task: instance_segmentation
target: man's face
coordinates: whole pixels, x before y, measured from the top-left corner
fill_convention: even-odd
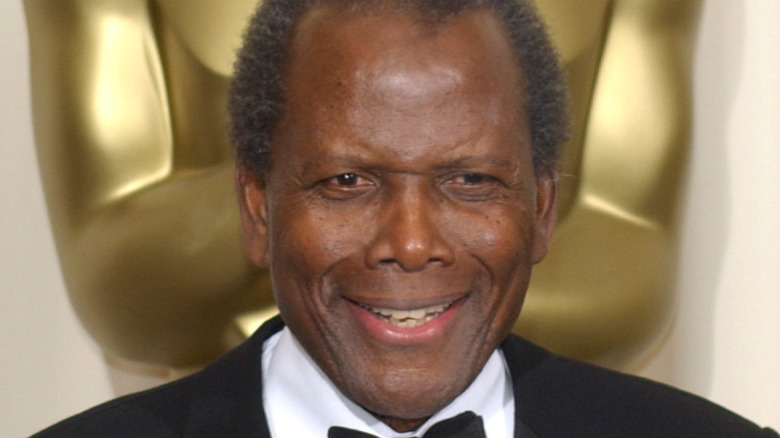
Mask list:
[[[487,10],[462,15],[433,32],[423,30],[415,20],[395,12],[367,16],[321,7],[309,12],[300,22],[293,37],[286,77],[287,108],[275,134],[271,168],[264,183],[249,175],[240,174],[247,244],[256,263],[270,268],[281,316],[304,347],[344,394],[398,430],[414,428],[461,393],[478,374],[489,356],[508,334],[521,308],[533,264],[543,259],[554,220],[555,184],[551,174],[535,178],[530,150],[530,137],[520,70],[499,21]]]

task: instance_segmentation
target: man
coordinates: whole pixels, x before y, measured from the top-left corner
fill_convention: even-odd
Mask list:
[[[545,258],[555,220],[557,148],[565,139],[564,95],[559,67],[540,22],[530,4],[515,0],[313,0],[309,1],[267,0],[251,24],[239,60],[230,102],[238,160],[236,178],[247,250],[257,266],[270,269],[281,317],[266,324],[246,343],[196,376],[104,405],[46,430],[39,436],[178,436],[371,437],[441,436],[536,437],[778,436],[696,397],[659,385],[557,357],[509,334],[521,308],[533,265]]]

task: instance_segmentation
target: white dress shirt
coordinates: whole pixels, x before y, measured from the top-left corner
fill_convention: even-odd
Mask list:
[[[503,354],[498,350],[492,354],[481,372],[467,389],[447,406],[425,422],[417,431],[405,433],[396,432],[342,394],[305,351],[287,327],[266,341],[263,347],[263,399],[265,411],[272,437],[277,438],[319,437],[326,438],[328,429],[332,426],[340,426],[387,438],[402,438],[422,435],[433,425],[440,421],[457,415],[465,411],[472,411],[483,418],[487,438],[512,438],[514,426],[514,398],[508,369]]]

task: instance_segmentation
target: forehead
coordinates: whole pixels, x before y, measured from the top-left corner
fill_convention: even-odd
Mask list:
[[[474,9],[440,21],[426,18],[418,13],[383,4],[377,6],[350,8],[324,4],[313,7],[301,18],[295,28],[288,49],[286,74],[297,73],[300,68],[319,74],[329,72],[337,74],[345,80],[378,72],[384,74],[388,69],[409,67],[422,68],[435,64],[466,72],[476,73],[488,61],[498,75],[509,73],[512,81],[522,82],[519,65],[503,23],[491,9],[484,8]],[[404,84],[412,90],[415,84]],[[306,63],[297,62],[305,57]]]
[[[397,128],[401,123],[412,132],[415,124],[427,123],[446,114],[462,114],[469,111],[489,124],[522,125],[526,123],[523,77],[511,43],[502,23],[491,9],[478,9],[466,12],[436,24],[404,11],[383,7],[350,9],[321,4],[308,12],[299,20],[290,43],[285,72],[286,114],[283,118],[282,126],[292,117],[309,119],[307,128],[349,124],[355,121],[352,116],[359,113],[363,126],[369,119],[379,129]]]

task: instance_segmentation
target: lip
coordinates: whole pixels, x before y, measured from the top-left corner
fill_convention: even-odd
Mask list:
[[[394,303],[394,305],[385,302],[380,306],[373,303],[358,303],[351,300],[346,300],[347,304],[366,334],[379,341],[387,344],[411,346],[432,342],[444,337],[454,322],[460,309],[465,302],[468,294],[455,300],[442,301],[441,299],[434,301],[408,303]],[[447,303],[453,303],[437,317],[421,326],[413,328],[403,328],[394,326],[377,317],[363,306],[376,307],[388,307],[400,310],[428,307]]]

